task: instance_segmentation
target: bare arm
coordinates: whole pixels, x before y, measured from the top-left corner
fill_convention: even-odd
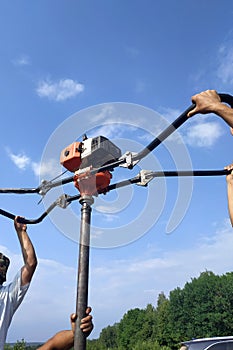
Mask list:
[[[228,205],[229,215],[232,227],[233,227],[233,164],[232,164],[224,168],[232,171],[231,172],[230,174],[226,176],[227,185],[227,189]]]
[[[72,348],[74,344],[74,340],[75,322],[77,317],[74,313],[70,316],[71,324],[71,330],[64,330],[57,333],[44,344],[36,350],[68,350]],[[92,316],[90,315],[91,309],[89,306],[86,311],[87,316],[81,320],[80,328],[82,329],[86,336],[90,336],[89,335],[93,329]]]
[[[27,233],[27,226],[24,224],[18,223],[17,218],[19,217],[16,217],[14,221],[15,230],[16,230],[20,244],[22,252],[24,263],[24,265],[21,270],[21,285],[23,286],[29,283],[30,283],[31,280],[36,268],[37,264],[37,260],[35,251],[31,241]]]
[[[193,96],[192,97],[192,102],[196,105],[194,109],[188,113],[188,117],[191,117],[199,113],[203,114],[214,113],[219,116],[232,128],[233,128],[233,109],[224,103],[222,103],[218,94],[215,90],[207,90]]]
[[[72,330],[64,330],[62,331],[61,331],[56,334],[44,344],[36,350],[68,350],[72,348],[74,343],[74,334]]]

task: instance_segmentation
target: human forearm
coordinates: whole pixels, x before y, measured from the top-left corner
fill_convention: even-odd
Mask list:
[[[228,205],[229,215],[232,227],[233,227],[233,184],[232,182],[228,182],[227,185],[227,191],[228,201]]]
[[[232,226],[233,226],[233,163],[229,165],[224,168],[229,171],[230,171],[226,177],[227,187],[227,191],[228,207],[229,215]]]
[[[37,260],[35,251],[32,243],[27,233],[27,225],[18,223],[17,218],[17,216],[14,223],[15,227],[19,241],[21,248],[22,253],[24,262],[24,265],[21,271],[21,284],[24,285],[30,282],[37,265]]]
[[[233,109],[222,103],[219,103],[214,106],[214,111],[212,112],[219,116],[232,128],[233,128]]]
[[[74,343],[75,323],[77,318],[77,314],[71,314],[70,318],[71,324],[71,330],[64,330],[57,333],[51,338],[43,345],[36,350],[68,350],[72,348]],[[82,319],[81,320],[80,327],[81,329],[84,333],[87,338],[91,332],[93,328],[92,315],[90,314],[91,310],[91,307],[87,307],[86,312],[86,316]]]
[[[74,334],[72,330],[64,330],[62,331],[61,331],[56,334],[44,344],[36,350],[68,350],[72,348],[74,343]]]

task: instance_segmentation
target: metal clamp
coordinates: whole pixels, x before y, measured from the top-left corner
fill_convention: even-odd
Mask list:
[[[71,203],[66,200],[69,198],[70,198],[70,196],[66,194],[64,194],[60,196],[56,201],[56,205],[64,209],[68,208],[66,207]]]
[[[39,191],[38,193],[43,196],[45,196],[50,189],[52,188],[51,183],[51,182],[46,180],[42,180],[40,185],[39,187]]]
[[[136,154],[137,156],[137,153],[133,152],[127,151],[126,153],[119,158],[119,160],[125,160],[125,163],[119,165],[120,167],[129,168],[127,169],[131,169],[140,161],[138,160],[134,160]]]
[[[146,188],[147,184],[155,177],[151,174],[153,174],[153,172],[149,170],[141,170],[139,174],[139,176],[141,180],[141,181],[136,183],[136,185],[143,186],[145,186]]]

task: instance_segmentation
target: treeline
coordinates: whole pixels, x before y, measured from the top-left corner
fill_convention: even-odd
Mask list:
[[[177,288],[170,292],[167,298],[162,291],[158,297],[156,307],[150,304],[144,309],[135,308],[126,312],[120,322],[110,325],[102,330],[98,339],[87,340],[87,350],[176,350],[180,347],[180,342],[194,338],[198,338],[233,335],[233,319],[232,315],[233,305],[233,272],[219,276],[209,271],[205,271],[197,278],[192,278],[190,282],[187,282],[183,288]],[[27,347],[25,342],[19,342],[13,347],[5,347],[6,350],[10,349],[19,350],[33,350],[33,347]]]
[[[20,340],[22,341],[17,341],[15,344],[11,345],[12,344],[7,344],[4,346],[4,350],[36,350],[39,346],[40,344],[31,345],[26,343],[24,339]]]
[[[177,288],[170,292],[167,298],[162,291],[158,297],[156,308],[150,304],[144,309],[136,308],[128,311],[119,322],[102,330],[98,339],[88,340],[87,346],[87,350],[175,350],[179,348],[181,341],[204,337],[225,336],[233,334],[233,273],[229,273],[219,276],[209,271],[200,274],[199,278],[194,278],[185,284],[184,288]]]

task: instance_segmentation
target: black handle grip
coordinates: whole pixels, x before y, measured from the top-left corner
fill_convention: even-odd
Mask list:
[[[229,94],[223,93],[219,93],[219,96],[222,102],[224,102],[230,105],[232,109],[233,107],[233,96]]]

